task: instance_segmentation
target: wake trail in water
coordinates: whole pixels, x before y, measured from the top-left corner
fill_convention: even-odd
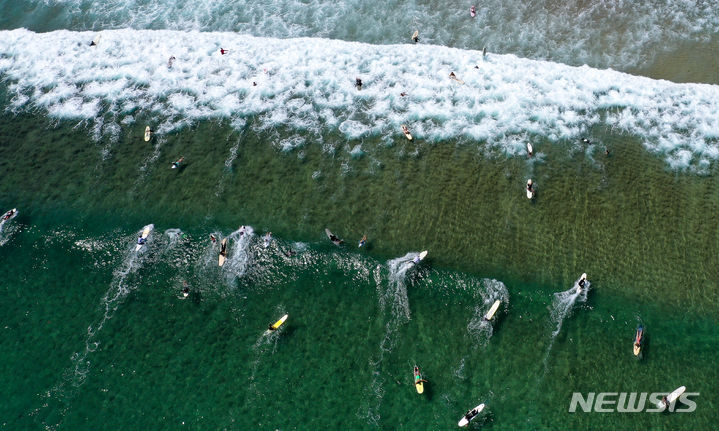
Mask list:
[[[544,372],[546,374],[548,367],[548,359],[556,339],[562,328],[563,322],[569,316],[576,302],[584,303],[587,299],[587,295],[591,284],[588,280],[585,280],[584,286],[580,286],[581,276],[580,279],[576,280],[572,288],[562,292],[558,292],[554,294],[551,309],[551,320],[555,327],[551,334],[551,339],[543,360]]]
[[[102,316],[95,322],[88,326],[83,349],[73,354],[71,358],[71,366],[63,372],[62,379],[60,383],[45,393],[46,402],[40,408],[33,410],[32,415],[36,415],[41,411],[51,406],[60,410],[60,421],[54,424],[48,423],[44,419],[40,419],[44,427],[49,430],[57,429],[62,423],[62,419],[70,408],[72,401],[85,381],[90,371],[91,362],[88,358],[100,345],[98,337],[106,322],[111,319],[129,293],[138,288],[140,284],[134,283],[129,279],[143,266],[145,251],[151,240],[151,236],[148,236],[146,244],[138,251],[134,242],[127,250],[122,263],[113,273],[113,278],[107,291],[101,300],[100,305]],[[149,224],[144,227],[140,234],[148,228],[152,231],[155,225]]]
[[[493,321],[497,319],[496,315],[493,320],[486,320],[485,315],[489,309],[497,300],[501,301],[500,309],[507,309],[509,302],[509,295],[508,290],[503,282],[493,279],[485,279],[482,284],[482,288],[478,291],[481,297],[481,304],[475,305],[474,314],[467,326],[467,330],[472,340],[474,347],[479,346],[485,347],[493,334]]]
[[[18,215],[19,211],[15,210],[12,216],[7,219],[0,220],[0,246],[2,246],[9,241],[11,236],[17,228],[16,227],[5,229],[6,223],[8,223],[12,220]]]
[[[384,393],[384,384],[386,377],[383,373],[383,365],[385,354],[391,353],[397,343],[397,333],[400,327],[408,322],[411,316],[405,281],[407,274],[416,266],[412,261],[420,255],[415,252],[411,252],[401,257],[387,261],[388,275],[385,280],[382,276],[383,272],[381,267],[377,267],[373,273],[377,288],[379,304],[379,311],[383,320],[385,332],[384,336],[380,343],[377,355],[369,360],[372,371],[372,380],[367,390],[368,394],[367,401],[362,404],[357,414],[360,418],[364,419],[376,427],[380,427],[380,409]]]

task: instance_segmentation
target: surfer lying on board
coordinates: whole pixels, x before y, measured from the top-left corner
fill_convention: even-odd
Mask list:
[[[176,161],[172,163],[172,167],[175,168],[179,168],[180,164],[184,161],[184,156],[181,157],[181,158]]]
[[[474,408],[466,413],[464,417],[467,421],[469,421],[476,416],[479,412],[477,408]]]
[[[329,239],[336,244],[339,244],[343,242],[344,241],[338,238],[338,237],[333,234],[329,236]]]
[[[527,191],[531,193],[533,192],[533,183],[531,179],[529,179],[527,183]]]
[[[212,235],[211,233],[210,238],[213,244],[216,243],[216,238],[213,233]]]
[[[362,80],[360,78],[356,78],[355,85],[359,91],[360,89],[361,91],[362,84]]]
[[[362,238],[359,242],[358,247],[362,247],[366,244],[367,236],[365,235],[364,234]]]
[[[142,245],[146,243],[146,239],[141,237],[139,237],[137,241],[138,246],[139,245]]]
[[[220,48],[220,51],[221,55],[226,55],[224,54],[229,53],[229,50],[226,50],[222,48]]]
[[[3,215],[2,220],[7,220],[14,215],[15,211],[14,209],[8,211]]]
[[[417,384],[421,382],[428,382],[428,381],[422,378],[420,377],[422,377],[419,370],[419,367],[415,365],[413,371],[415,379],[415,384]]]

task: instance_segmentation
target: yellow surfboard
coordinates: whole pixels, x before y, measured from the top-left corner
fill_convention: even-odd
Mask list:
[[[265,332],[264,334],[267,335],[275,331],[287,320],[288,316],[288,314],[283,315],[278,321],[271,325],[269,327]]]
[[[416,369],[417,367],[417,371],[413,371],[415,386],[417,393],[422,394],[424,390],[423,383],[424,383],[424,379],[423,379],[418,367],[415,366]]]

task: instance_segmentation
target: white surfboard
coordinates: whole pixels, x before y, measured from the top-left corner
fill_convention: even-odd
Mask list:
[[[532,180],[530,178],[527,183],[526,194],[527,198],[531,200],[534,195],[534,192]]]
[[[415,31],[412,35],[411,39],[414,41],[418,38],[419,31],[417,30],[415,30]]]
[[[424,259],[427,256],[428,252],[427,250],[423,251],[419,254],[419,257],[420,261]]]
[[[226,260],[226,250],[227,238],[224,238],[221,243],[221,250],[219,254],[218,260],[218,264],[221,268],[223,266]]]
[[[458,423],[458,426],[461,427],[467,426],[471,420],[472,420],[481,413],[484,408],[486,404],[482,403],[466,413]]]
[[[658,407],[663,410],[665,409],[674,402],[685,392],[686,388],[685,386],[681,386],[669,394],[666,398],[666,404],[661,399],[657,404]]]
[[[93,40],[93,46],[97,46],[98,45],[101,38],[101,34],[98,34]]]
[[[527,143],[527,149],[529,158],[530,157],[533,155],[533,147],[531,143]]]
[[[484,316],[484,320],[488,321],[492,319],[499,307],[501,303],[501,301],[500,300],[496,300],[488,311]]]
[[[148,226],[143,230],[141,237],[141,238],[146,239],[148,237],[152,227]],[[136,251],[139,251],[142,247],[145,244],[137,244],[136,247]]]
[[[403,124],[402,126],[401,124],[401,128],[404,134],[409,141],[412,141],[413,139],[413,138],[407,126]]]
[[[331,241],[335,244],[339,246],[344,241],[332,234],[332,232],[328,229],[326,227],[325,232],[326,234]]]
[[[149,125],[147,125],[145,130],[144,137],[144,141],[148,142],[151,138],[152,131],[151,130]]]
[[[13,219],[18,213],[16,208],[12,208],[14,209],[8,211],[2,216],[2,220],[3,222],[6,221]]]

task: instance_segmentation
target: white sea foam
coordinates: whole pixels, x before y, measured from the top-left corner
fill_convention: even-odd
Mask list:
[[[378,44],[408,42],[411,33],[419,28],[421,43],[479,49],[486,45],[496,52],[511,52],[526,57],[548,59],[569,64],[624,68],[645,64],[657,55],[681,49],[686,43],[710,43],[719,23],[717,4],[711,1],[681,0],[584,1],[580,0],[485,0],[477,3],[477,18],[469,17],[469,4],[453,4],[406,1],[384,2],[380,5],[373,2],[333,2],[325,0],[228,0],[220,2],[213,0],[198,0],[190,3],[179,1],[117,0],[24,0],[25,8],[6,8],[9,29],[14,21],[33,26],[34,21],[44,31],[52,29],[92,30],[102,28],[116,28],[230,31],[278,38],[319,37]],[[27,16],[25,10],[33,10],[36,19]]]
[[[403,139],[399,125],[408,124],[416,140],[436,142],[455,137],[481,141],[508,154],[524,154],[524,147],[516,144],[526,139],[571,140],[581,137],[591,127],[601,125],[638,136],[649,150],[662,155],[672,167],[704,166],[719,158],[719,86],[700,84],[678,84],[603,70],[523,59],[510,55],[493,55],[483,62],[481,52],[426,45],[372,45],[323,39],[266,39],[230,33],[116,30],[103,32],[99,46],[87,46],[95,34],[64,31],[39,34],[22,29],[0,32],[0,73],[13,101],[5,109],[30,111],[40,108],[53,118],[103,124],[96,132],[113,136],[119,128],[133,127],[139,111],[154,118],[156,132],[163,134],[204,119],[226,119],[240,128],[246,118],[256,117],[255,128],[269,132],[281,126],[283,137],[275,144],[287,150],[303,145],[324,130],[339,131],[349,139],[368,137]],[[365,83],[360,91],[354,87],[354,77],[361,77]],[[454,71],[465,85],[447,78]],[[170,54],[177,57],[172,68],[166,66]],[[219,46],[233,51],[221,56]],[[370,145],[362,145],[362,152],[372,152]]]

